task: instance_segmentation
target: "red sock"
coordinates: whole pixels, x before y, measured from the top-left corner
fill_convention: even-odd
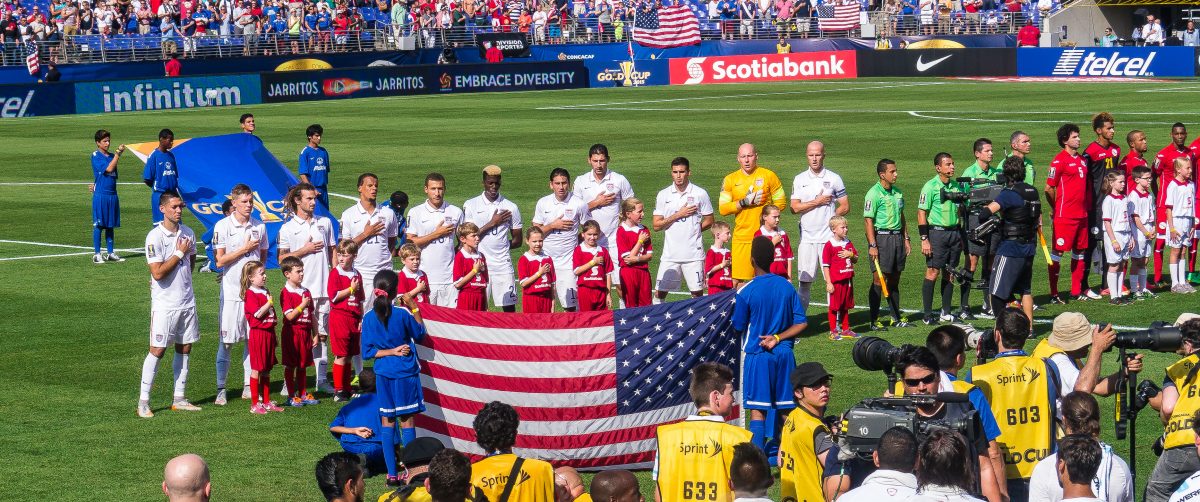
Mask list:
[[[259,404],[259,390],[260,392],[259,378],[251,376],[250,380],[251,400],[251,405],[253,406]]]
[[[270,380],[269,371],[264,372],[260,372],[259,383],[261,387],[260,394],[263,404],[265,404],[270,401]]]
[[[848,309],[843,309],[838,312],[841,317],[842,321],[842,331],[850,331],[850,326],[848,313]]]
[[[342,371],[343,365],[336,362],[332,364],[332,377],[334,389],[339,392],[344,391],[344,384],[343,377],[344,375]]]
[[[1050,290],[1050,294],[1053,298],[1059,294],[1058,286],[1060,269],[1060,265],[1059,261],[1055,261],[1052,256],[1052,259],[1048,265],[1049,284]]]
[[[1153,254],[1153,263],[1154,267],[1153,282],[1158,283],[1162,282],[1163,255],[1165,241],[1158,238],[1155,242]]]
[[[294,383],[294,388],[297,396],[303,399],[307,396],[306,381],[306,368],[302,367],[295,368]]]
[[[353,369],[354,369],[352,364],[348,364],[341,367],[343,373],[342,377],[343,383],[346,391],[353,391],[351,384],[353,380]]]
[[[831,332],[837,331],[837,311],[832,309],[828,313],[828,317],[829,327]]]
[[[1197,249],[1194,244],[1190,247],[1189,254],[1189,270],[1194,271],[1196,270],[1195,265],[1196,267]]]
[[[1071,292],[1072,296],[1079,296],[1082,292],[1082,288],[1083,282],[1087,273],[1088,266],[1083,259],[1079,259],[1072,257],[1071,264],[1071,281],[1072,279]]]

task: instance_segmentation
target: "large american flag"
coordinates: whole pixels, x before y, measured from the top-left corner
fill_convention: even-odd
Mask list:
[[[658,48],[667,48],[699,44],[701,40],[700,35],[699,24],[695,14],[684,4],[674,6],[663,6],[645,11],[638,7],[636,12],[633,33],[633,40],[641,45]]]
[[[818,26],[821,31],[848,31],[859,27],[861,6],[857,0],[827,0],[818,6]]]
[[[601,312],[548,314],[525,314],[472,312],[421,305],[429,338],[416,350],[422,362],[422,382],[427,411],[416,418],[419,436],[434,436],[449,446],[474,456],[487,454],[475,442],[472,419],[485,403],[498,400],[516,407],[521,419],[515,452],[519,455],[586,469],[639,468],[652,465],[657,425],[681,420],[696,410],[688,393],[690,369],[704,360],[720,362],[737,370],[740,359],[739,335],[731,328],[734,293],[727,293],[645,307]]]

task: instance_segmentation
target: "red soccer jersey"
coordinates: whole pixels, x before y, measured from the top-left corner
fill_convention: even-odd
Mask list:
[[[1196,137],[1198,138],[1189,145],[1189,149],[1192,153],[1193,158],[1200,158],[1200,137]],[[1192,174],[1195,175],[1195,173]]]
[[[598,256],[604,256],[605,258],[603,265],[598,265],[593,267],[577,277],[577,283],[578,287],[585,287],[595,289],[607,289],[606,277],[613,269],[613,265],[608,258],[609,255],[606,249],[602,247],[597,247],[592,250],[586,250],[582,244],[575,248],[573,255],[573,267],[577,268],[586,264]]]
[[[275,309],[273,305],[261,319],[253,316],[259,309],[269,301],[269,293],[263,292],[256,292],[252,289],[245,290],[244,307],[244,313],[248,323],[249,328],[253,330],[262,330],[269,331],[273,334],[276,323]]]
[[[327,293],[330,300],[332,309],[346,312],[358,316],[362,315],[362,305],[365,300],[364,287],[361,274],[356,270],[348,274],[335,267],[330,270],[327,286]],[[339,302],[334,301],[338,292],[350,287],[354,278],[357,278],[359,285],[351,295]]]
[[[782,237],[780,241],[774,246],[774,259],[771,265],[769,272],[786,277],[789,271],[788,260],[795,256],[790,246],[790,240],[786,233],[781,229],[774,232],[764,232],[764,228],[760,227],[760,229],[755,233],[755,237],[764,235],[772,238],[777,235]]]
[[[1069,154],[1065,151],[1061,151],[1053,160],[1050,166],[1046,181],[1046,188],[1056,188],[1054,203],[1054,217],[1066,219],[1086,219],[1092,206],[1092,191],[1087,178],[1087,167],[1082,156]]]
[[[1160,209],[1164,207],[1164,202],[1166,194],[1166,188],[1171,180],[1175,178],[1174,165],[1175,159],[1179,157],[1188,157],[1192,162],[1193,168],[1195,168],[1196,157],[1192,150],[1186,147],[1182,150],[1176,149],[1173,143],[1160,150],[1156,156],[1152,170],[1157,179],[1157,205]]]
[[[417,285],[425,284],[427,288],[413,298],[416,303],[429,303],[428,295],[427,278],[425,273],[418,269],[411,278],[407,269],[403,269],[397,274],[398,278],[397,294],[406,294],[419,286]]]
[[[523,294],[530,295],[549,295],[555,283],[556,278],[552,260],[549,256],[542,254],[532,258],[529,253],[525,253],[519,258],[517,268],[518,280],[523,281],[535,275],[540,267],[544,264],[549,265],[549,270],[538,279],[523,288]]]
[[[857,251],[853,244],[849,240],[836,244],[831,240],[824,245],[822,253],[823,261],[823,265],[829,269],[829,277],[831,282],[836,283],[851,280],[854,274],[853,263],[853,258],[839,258],[837,254],[843,250],[847,250],[853,253],[857,256]]]
[[[456,283],[472,271],[474,267],[478,266],[482,268],[474,277],[460,288],[460,291],[465,291],[472,290],[481,294],[486,291],[488,280],[488,276],[486,268],[484,268],[484,258],[479,253],[469,257],[460,249],[455,255],[453,267],[453,278]]]
[[[1132,172],[1135,168],[1148,165],[1145,159],[1136,150],[1131,150],[1120,162],[1119,166],[1125,174],[1127,186],[1127,189],[1132,190],[1134,186],[1134,183],[1132,177]]]
[[[1104,147],[1095,141],[1088,145],[1083,154],[1088,164],[1094,170],[1104,170],[1116,168],[1118,160],[1120,157],[1121,148],[1112,142],[1108,147]]]
[[[616,242],[619,256],[622,260],[622,267],[625,268],[648,270],[648,262],[644,262],[630,265],[625,265],[623,259],[632,249],[635,246],[640,235],[646,235],[646,240],[643,244],[641,254],[652,254],[653,248],[649,230],[645,227],[640,225],[634,229],[627,229],[623,223],[617,227],[616,234]]]
[[[312,324],[312,310],[313,304],[311,294],[308,290],[301,287],[301,291],[298,293],[291,290],[286,286],[280,290],[280,304],[285,316],[283,320],[285,333],[294,330],[301,330],[307,332],[310,328]],[[303,312],[294,319],[289,321],[286,316],[286,313],[293,310],[302,303],[305,298],[309,299],[308,305]]]
[[[730,267],[726,266],[708,276],[708,283],[711,295],[713,287],[722,290],[728,290],[733,288],[733,280],[731,274]],[[730,258],[730,251],[726,249],[715,250],[711,248],[706,251],[705,270],[708,271],[715,267],[720,263]]]

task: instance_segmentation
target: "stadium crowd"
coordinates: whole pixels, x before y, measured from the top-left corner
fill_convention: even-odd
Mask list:
[[[230,190],[227,216],[213,227],[209,268],[221,274],[216,405],[225,405],[228,367],[241,344],[244,398],[258,415],[320,403],[306,387],[308,368],[315,366],[317,390],[344,404],[329,429],[349,455],[326,457],[317,468],[319,484],[329,499],[362,494],[361,473],[386,474],[388,485],[403,490],[410,465],[429,460],[424,486],[435,499],[551,500],[556,478],[549,463],[512,454],[519,418],[509,404],[490,402],[475,417],[476,440],[488,455],[471,464],[457,452],[441,453],[415,430],[414,417],[425,410],[415,345],[426,337],[421,304],[481,311],[489,309],[530,312],[610,310],[613,292],[624,308],[655,304],[681,288],[695,297],[736,289],[731,325],[742,335],[741,395],[734,397],[734,371],[714,362],[692,367],[690,393],[698,411],[681,422],[659,426],[654,475],[661,500],[726,500],[759,496],[773,482],[762,459],[779,467],[784,499],[822,500],[878,488],[913,494],[913,500],[1059,500],[1073,497],[1132,500],[1128,467],[1098,440],[1099,415],[1095,397],[1118,393],[1120,377],[1143,369],[1136,356],[1114,375],[1100,376],[1100,356],[1116,342],[1111,327],[1094,326],[1076,312],[1056,317],[1051,335],[1026,353],[1032,322],[1031,265],[1039,243],[1048,258],[1052,302],[1093,301],[1107,294],[1114,307],[1153,298],[1167,262],[1171,293],[1190,294],[1195,280],[1196,187],[1191,180],[1200,138],[1188,145],[1185,125],[1171,127],[1171,142],[1151,160],[1144,131],[1127,132],[1128,154],[1113,142],[1115,118],[1098,112],[1090,124],[1097,140],[1081,150],[1080,127],[1065,123],[1055,134],[1060,148],[1037,190],[1028,134],[1016,130],[1008,140],[1013,153],[996,164],[991,140],[973,142],[974,163],[958,177],[952,154],[938,152],[917,201],[915,247],[895,160],[877,162],[878,181],[863,196],[863,226],[871,277],[869,330],[888,330],[878,315],[886,299],[892,328],[911,325],[900,309],[900,276],[914,247],[926,257],[922,286],[922,323],[933,327],[925,346],[906,347],[890,362],[899,376],[895,395],[965,394],[961,400],[915,400],[916,421],[971,424],[954,431],[922,428],[883,435],[872,458],[839,454],[838,433],[824,419],[834,377],[818,362],[795,363],[794,340],[807,330],[813,282],[826,284],[830,339],[857,338],[846,315],[854,307],[853,274],[861,256],[848,234],[849,193],[841,177],[827,167],[825,145],[815,140],[806,146],[807,167],[794,177],[790,198],[775,171],[759,165],[755,145],[743,144],[714,204],[704,189],[690,182],[690,163],[682,156],[670,161],[670,183],[656,194],[649,226],[630,180],[609,168],[609,148],[598,143],[587,150],[588,170],[575,178],[563,167],[549,171],[549,194],[538,201],[527,226],[517,205],[501,194],[503,169],[491,164],[480,171],[482,192],[459,207],[447,201],[447,180],[436,172],[424,176],[424,200],[412,207],[402,191],[377,204],[380,176],[365,172],[357,177],[358,202],[342,213],[337,238],[331,220],[316,214],[317,204],[328,207],[331,161],[321,125],[311,125],[297,161],[299,180],[286,194],[287,219],[278,232],[278,259],[286,282],[275,296],[266,288],[266,226],[253,216],[253,188],[239,183]],[[171,152],[175,134],[165,128],[143,171],[156,223],[144,241],[151,278],[151,338],[143,366],[138,415],[153,418],[149,398],[160,359],[174,346],[174,411],[198,411],[186,398],[190,348],[199,338],[192,274],[197,255],[196,234],[182,222],[184,202],[178,191],[181,167]],[[1200,489],[1186,479],[1200,468],[1196,451],[1200,388],[1192,370],[1200,359],[1200,319],[1178,320],[1180,361],[1166,369],[1162,392],[1148,401],[1166,423],[1162,455],[1149,481],[1145,501],[1161,502]],[[123,260],[113,252],[114,229],[121,225],[116,183],[123,144],[111,152],[111,134],[101,129],[92,158],[95,264]],[[963,374],[968,332],[949,322],[994,317],[995,354]],[[282,353],[284,403],[272,402],[270,376]],[[779,222],[784,208],[799,216],[796,247]],[[1058,293],[1059,262],[1070,259],[1071,296]],[[1043,198],[1053,226],[1053,255],[1041,229]],[[748,411],[746,429],[725,423],[738,406]],[[608,494],[615,499],[629,477],[613,473]],[[572,473],[563,471],[564,491],[580,496]],[[969,305],[970,290],[985,289],[980,310]],[[245,134],[256,132],[252,114],[239,119]],[[653,283],[648,266],[655,251],[662,256]],[[704,249],[702,232],[712,231],[715,245]],[[931,306],[935,289],[941,292],[940,310]],[[514,264],[511,250],[528,248]],[[708,443],[720,454],[699,455]]]

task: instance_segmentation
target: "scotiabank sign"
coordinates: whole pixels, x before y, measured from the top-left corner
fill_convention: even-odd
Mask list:
[[[784,54],[776,54],[677,58],[669,60],[670,84],[675,85],[784,81],[822,79],[857,78],[856,51],[819,51]]]

